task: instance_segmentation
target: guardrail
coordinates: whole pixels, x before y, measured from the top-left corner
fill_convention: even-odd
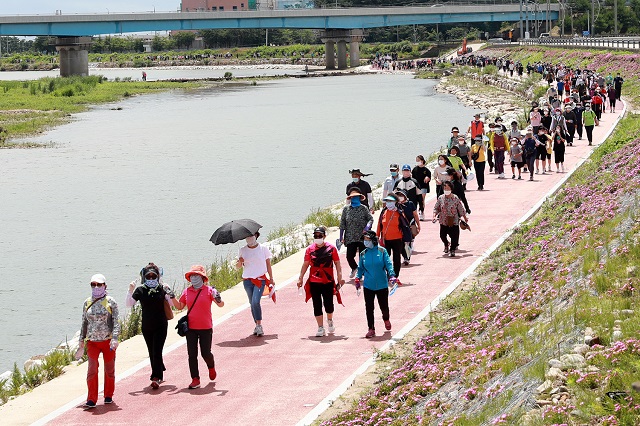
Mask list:
[[[572,38],[548,37],[546,38],[534,38],[519,40],[519,45],[547,45],[556,46],[579,47],[593,47],[619,49],[630,49],[635,50],[640,49],[640,37],[580,37]]]

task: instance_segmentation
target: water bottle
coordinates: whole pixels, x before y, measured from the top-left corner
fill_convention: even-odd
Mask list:
[[[301,296],[303,295],[303,287],[299,287],[298,290],[298,295]]]

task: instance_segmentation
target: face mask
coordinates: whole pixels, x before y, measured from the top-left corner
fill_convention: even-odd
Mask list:
[[[590,111],[592,109],[590,107],[586,107],[585,109],[586,111]]]
[[[496,129],[495,133],[498,135],[502,135],[502,129]]]
[[[398,173],[399,172],[390,172],[390,175],[393,177],[397,177]]]
[[[360,179],[358,178],[352,178],[352,180],[354,183],[358,183]]]
[[[189,280],[192,285],[195,289],[197,289],[201,288],[204,283],[202,276],[194,274],[193,276],[192,274]]]
[[[100,287],[92,287],[92,296],[94,299],[98,299],[104,297],[106,294],[106,286],[104,285]]]
[[[392,201],[387,201],[386,204],[387,209],[392,210],[396,210],[396,202]]]
[[[314,238],[314,240],[313,240],[315,245],[320,246],[324,243],[324,239],[322,238]]]
[[[361,204],[361,202],[360,197],[352,197],[351,200],[351,206],[356,207],[360,206]]]
[[[374,246],[373,242],[370,240],[364,240],[364,246],[367,248],[373,248]]]
[[[444,195],[449,195],[451,194],[451,190],[444,190]]]
[[[159,279],[146,279],[144,285],[152,289],[158,286],[159,281],[157,280]]]
[[[441,166],[445,164],[446,163],[445,160],[440,159],[438,162]]]
[[[247,244],[247,245],[252,246],[256,245],[257,239],[255,236],[249,236],[251,237],[247,237],[245,240]]]

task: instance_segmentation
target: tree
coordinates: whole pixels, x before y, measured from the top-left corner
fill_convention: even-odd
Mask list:
[[[189,48],[195,39],[197,35],[193,32],[181,31],[179,32],[175,32],[171,34],[171,37],[175,42],[178,48]]]

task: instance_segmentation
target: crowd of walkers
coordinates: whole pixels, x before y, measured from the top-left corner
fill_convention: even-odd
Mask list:
[[[382,187],[382,205],[374,227],[375,202],[371,185],[362,178],[368,176],[359,169],[348,170],[352,178],[346,188],[346,203],[341,214],[338,239],[334,245],[327,241],[327,230],[321,226],[314,229],[312,242],[306,249],[297,284],[306,301],[312,300],[317,329],[315,336],[322,337],[335,332],[334,297],[342,304],[340,289],[345,284],[339,252],[342,245],[346,246],[346,259],[358,296],[363,291],[367,326],[366,338],[375,337],[375,301],[380,309],[385,330],[392,330],[389,299],[402,284],[399,277],[403,266],[409,265],[416,237],[427,219],[425,198],[431,191],[431,180],[435,183],[436,201],[430,216],[433,223],[439,223],[444,256],[455,257],[460,243],[460,229],[469,229],[470,207],[465,194],[474,179],[480,192],[485,190],[486,174],[496,174],[498,179],[505,179],[505,161],[511,169],[512,179],[521,180],[524,171],[532,182],[535,174],[552,173],[552,155],[556,173],[564,172],[564,149],[582,139],[584,129],[589,146],[593,143],[593,129],[606,111],[603,99],[609,99],[609,111],[614,112],[622,87],[623,78],[547,65],[540,70],[554,75],[545,98],[532,103],[525,128],[514,120],[507,129],[500,116],[491,123],[476,113],[463,134],[457,126],[452,127],[445,154],[439,154],[433,172],[422,155],[415,156],[415,165],[391,163]],[[125,303],[128,308],[140,303],[142,318],[142,332],[148,351],[151,370],[150,387],[157,390],[164,379],[163,349],[167,337],[168,321],[173,318],[172,307],[178,310],[187,309],[187,314],[177,323],[189,322],[182,335],[186,337],[188,362],[191,378],[189,389],[200,388],[198,351],[206,364],[210,381],[216,378],[215,360],[211,350],[213,329],[211,305],[224,306],[220,293],[209,284],[206,269],[201,265],[195,265],[184,275],[188,285],[178,298],[161,279],[163,270],[152,262],[141,269],[138,279],[130,283]],[[108,293],[105,275],[95,274],[90,281],[92,295],[84,301],[78,358],[86,351],[88,361],[86,409],[95,408],[98,396],[98,357],[102,352],[104,363],[104,404],[112,404],[115,385],[115,358],[120,332],[118,303]],[[240,249],[236,267],[242,269],[243,284],[249,303],[256,337],[263,336],[261,300],[265,295],[276,301],[270,249],[257,241],[260,233],[245,238],[246,245]]]

